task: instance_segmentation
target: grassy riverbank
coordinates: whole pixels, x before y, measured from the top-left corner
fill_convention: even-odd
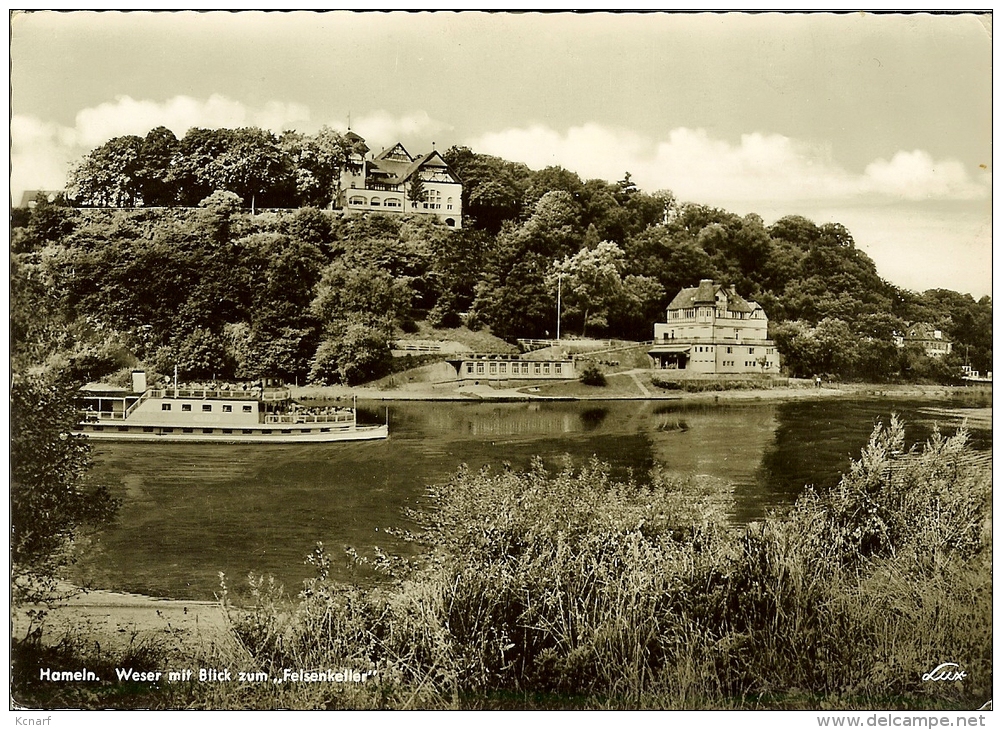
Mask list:
[[[439,401],[584,400],[657,400],[714,401],[747,400],[776,401],[849,397],[924,398],[955,400],[968,405],[990,406],[992,402],[992,387],[954,386],[923,384],[824,383],[819,389],[813,382],[790,379],[787,385],[772,384],[768,387],[755,387],[746,383],[728,389],[692,391],[662,389],[652,382],[652,371],[628,371],[607,376],[605,386],[588,386],[576,380],[504,387],[489,382],[475,383],[450,381],[438,382],[416,379],[412,382],[401,382],[389,387],[385,385],[355,386],[300,386],[291,388],[295,398],[305,400],[350,402],[354,396],[363,401],[422,400]]]
[[[122,650],[104,650],[82,641],[55,647],[31,640],[15,644],[14,697],[27,706],[261,708],[976,708],[991,696],[991,464],[973,457],[963,436],[933,439],[924,450],[907,454],[900,424],[879,429],[837,488],[827,493],[806,492],[789,513],[737,530],[726,521],[729,492],[710,480],[656,478],[650,486],[614,482],[598,462],[548,474],[540,465],[524,472],[461,472],[428,495],[438,509],[417,515],[425,557],[409,563],[388,557],[378,564],[392,579],[377,589],[335,584],[327,579],[328,557],[321,550],[310,557],[318,572],[297,598],[284,597],[267,579],[255,582],[252,607],[226,606],[226,635],[200,648],[178,648],[169,635],[144,638]],[[229,668],[232,681],[163,680],[136,684],[114,680],[113,667],[169,669]],[[55,669],[106,668],[94,685],[42,682],[35,673],[40,665]],[[922,675],[945,661],[957,662],[968,675],[960,682],[922,682]],[[292,681],[289,672],[317,671],[330,670],[323,681]],[[238,682],[240,670],[256,681]]]

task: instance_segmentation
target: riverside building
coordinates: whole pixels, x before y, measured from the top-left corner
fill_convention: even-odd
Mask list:
[[[683,288],[667,307],[667,322],[654,324],[654,342],[648,353],[653,359],[657,368],[665,370],[683,370],[698,374],[747,374],[756,373],[779,374],[779,359],[774,342],[767,338],[768,319],[761,306],[738,295],[733,286],[727,287],[705,278],[697,287]]]

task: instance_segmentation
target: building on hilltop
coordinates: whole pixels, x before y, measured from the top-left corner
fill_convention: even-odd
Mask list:
[[[927,323],[919,322],[909,325],[903,336],[895,336],[895,342],[900,348],[907,344],[916,344],[921,346],[928,357],[941,357],[952,352],[952,342],[944,338],[942,331]]]
[[[462,183],[436,150],[415,158],[399,143],[370,158],[369,149],[362,137],[349,130],[346,137],[353,150],[349,157],[349,166],[341,172],[338,194],[333,207],[349,211],[361,211],[397,214],[435,215],[448,226],[462,228]]]
[[[760,373],[776,374],[779,370],[779,358],[774,342],[767,338],[768,320],[761,306],[738,295],[733,286],[727,287],[705,278],[697,287],[683,288],[667,307],[667,322],[654,324],[654,343],[648,353],[661,370],[686,370],[696,374],[737,374]]]
[[[21,201],[19,207],[33,209],[41,199],[50,204],[55,203],[64,195],[63,191],[47,190],[25,190],[22,195]]]

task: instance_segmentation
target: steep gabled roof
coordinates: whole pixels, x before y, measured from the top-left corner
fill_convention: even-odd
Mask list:
[[[382,153],[369,163],[370,172],[385,178],[385,182],[389,184],[400,184],[406,181],[417,171],[433,160],[437,160],[440,164],[434,166],[443,168],[458,181],[458,177],[451,170],[439,153],[434,150],[408,162],[397,159],[388,159],[384,157],[388,151]],[[410,156],[399,143],[393,149],[400,148],[409,159]]]
[[[392,147],[384,150],[374,157],[374,160],[381,161],[400,162],[406,160],[407,163],[412,162],[414,158],[406,150],[401,143],[397,143]]]
[[[937,338],[935,334],[937,330],[931,324],[924,322],[917,322],[909,325],[906,331],[905,339],[914,340],[930,340],[949,341],[940,333],[940,337]]]
[[[749,313],[762,308],[756,303],[747,301],[733,290],[725,290],[723,286],[708,279],[703,279],[697,287],[683,288],[674,298],[669,305],[667,310],[675,310],[693,308],[700,305],[706,305],[715,306],[717,301],[717,294],[722,291],[727,300],[727,310]]]

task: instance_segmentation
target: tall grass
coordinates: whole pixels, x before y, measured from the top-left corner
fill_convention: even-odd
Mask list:
[[[527,471],[461,471],[428,494],[435,508],[415,515],[420,528],[412,537],[428,549],[411,562],[379,555],[374,563],[389,574],[386,584],[368,589],[330,581],[330,558],[320,546],[310,558],[318,573],[292,601],[267,579],[253,578],[254,606],[239,608],[226,604],[240,649],[229,661],[280,676],[285,668],[374,670],[375,680],[359,684],[292,684],[192,686],[185,706],[238,707],[472,708],[581,707],[648,708],[973,708],[991,697],[991,471],[971,458],[964,431],[948,439],[937,433],[920,449],[905,449],[902,423],[876,427],[860,458],[832,491],[807,491],[788,512],[739,529],[727,522],[728,492],[709,480],[653,477],[649,484],[615,481],[599,461],[550,473],[538,461]],[[960,682],[926,682],[921,676],[943,662],[956,662],[968,675]]]
[[[430,492],[438,509],[420,516],[429,553],[388,588],[367,591],[330,585],[323,574],[304,591],[295,620],[285,635],[265,632],[249,649],[271,666],[344,663],[377,669],[384,683],[382,700],[393,706],[499,707],[504,706],[714,707],[742,706],[921,707],[967,706],[991,695],[990,475],[970,461],[964,432],[947,439],[937,433],[921,451],[905,452],[902,425],[896,421],[876,429],[861,456],[834,491],[805,493],[790,513],[732,531],[712,485],[655,478],[649,486],[613,481],[599,462],[550,474],[538,463],[525,473],[463,470]],[[945,660],[960,663],[969,677],[950,684],[922,682],[922,675]],[[251,610],[237,628],[261,624],[259,613]]]

